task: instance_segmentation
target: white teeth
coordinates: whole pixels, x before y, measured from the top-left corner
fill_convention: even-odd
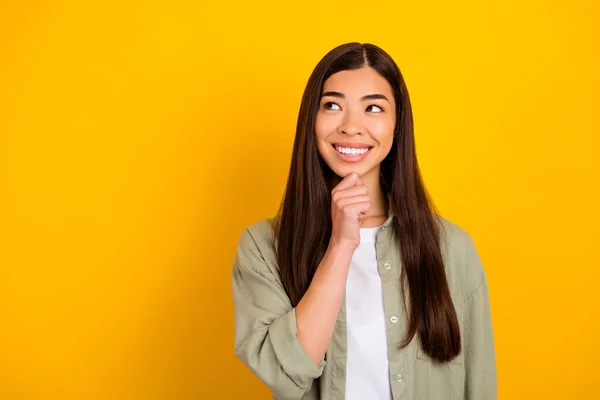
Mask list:
[[[335,146],[336,150],[341,153],[346,155],[355,156],[361,155],[365,153],[370,149],[367,148],[363,148],[359,149],[355,148],[347,148],[339,146]]]

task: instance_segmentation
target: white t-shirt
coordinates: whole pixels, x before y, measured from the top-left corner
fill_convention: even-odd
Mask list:
[[[387,353],[386,330],[381,279],[378,272],[375,243],[377,234],[382,227],[360,228],[361,241],[352,258],[346,286],[347,344],[346,400],[392,400]]]

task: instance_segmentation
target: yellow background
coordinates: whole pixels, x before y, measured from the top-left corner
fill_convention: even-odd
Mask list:
[[[475,240],[489,277],[501,399],[598,399],[599,327],[599,171],[600,15],[597,1],[411,1],[279,2],[173,1],[155,2],[1,1],[0,11],[0,399],[267,399],[268,391],[234,356],[230,273],[237,239],[246,226],[275,213],[285,184],[301,94],[312,68],[329,49],[348,41],[372,42],[388,50],[403,71],[413,102],[418,153],[425,181],[442,214],[467,229]]]

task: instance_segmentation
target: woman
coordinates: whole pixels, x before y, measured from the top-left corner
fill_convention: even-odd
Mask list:
[[[493,399],[497,397],[494,346],[486,277],[473,241],[465,230],[436,214],[421,179],[415,152],[411,103],[401,72],[388,54],[372,44],[347,43],[332,50],[317,64],[308,82],[301,103],[289,177],[282,205],[277,216],[249,226],[239,240],[233,271],[233,292],[235,311],[235,347],[238,358],[271,389],[275,399]]]

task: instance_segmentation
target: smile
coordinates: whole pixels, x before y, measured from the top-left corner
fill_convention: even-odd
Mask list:
[[[336,144],[331,145],[336,151],[336,153],[341,160],[347,162],[359,162],[366,158],[372,148],[371,146],[359,144],[350,146],[344,146]]]
[[[336,145],[334,145],[334,147],[339,153],[351,156],[358,156],[364,154],[370,150],[370,148],[368,147],[360,148],[344,147]]]

